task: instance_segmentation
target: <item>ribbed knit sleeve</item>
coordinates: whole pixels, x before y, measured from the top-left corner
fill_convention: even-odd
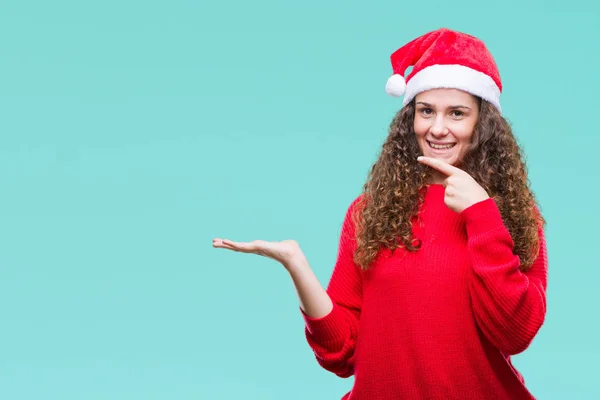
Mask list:
[[[342,225],[336,262],[327,288],[327,292],[332,300],[333,308],[329,314],[320,318],[311,318],[300,309],[305,321],[305,332],[307,340],[314,353],[319,364],[327,370],[332,372],[341,377],[348,377],[354,374],[354,353],[357,337],[362,295],[360,270],[353,260],[353,254],[356,248],[355,228],[350,216],[360,196],[352,202],[347,211]]]
[[[532,267],[526,272],[520,272],[520,258],[513,253],[514,243],[508,230],[504,224],[499,210],[494,200],[490,198],[470,206],[460,213],[465,220],[468,239],[468,246],[473,274],[470,283],[471,299],[476,321],[487,338],[505,355],[518,354],[527,348],[544,322],[546,311],[546,293],[548,268],[546,244],[543,229],[539,228],[540,247],[538,255]]]

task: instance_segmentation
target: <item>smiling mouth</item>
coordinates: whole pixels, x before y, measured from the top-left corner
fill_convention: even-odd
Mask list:
[[[442,144],[444,145],[438,144],[434,144],[431,142],[427,140],[429,147],[435,150],[446,150],[450,149],[456,145],[456,143]]]

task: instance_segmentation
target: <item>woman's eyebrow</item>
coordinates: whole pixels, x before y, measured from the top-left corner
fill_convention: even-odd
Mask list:
[[[471,110],[471,108],[463,105],[452,105],[454,106],[450,106],[447,108],[453,109],[457,109],[462,108],[466,109]],[[421,104],[427,107],[434,107],[430,104],[425,102],[420,101],[415,104]]]

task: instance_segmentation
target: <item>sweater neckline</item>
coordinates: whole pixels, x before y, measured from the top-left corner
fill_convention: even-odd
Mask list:
[[[444,185],[440,183],[433,183],[424,185],[426,188],[437,190],[444,189]]]
[[[422,190],[424,194],[428,197],[432,196],[435,198],[437,198],[444,195],[445,191],[445,188],[443,184],[433,183],[431,184],[427,184],[422,186]]]

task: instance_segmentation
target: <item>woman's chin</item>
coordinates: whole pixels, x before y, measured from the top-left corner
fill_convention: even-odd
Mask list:
[[[456,162],[456,158],[454,154],[428,154],[428,158],[429,157],[440,160],[452,165]]]

